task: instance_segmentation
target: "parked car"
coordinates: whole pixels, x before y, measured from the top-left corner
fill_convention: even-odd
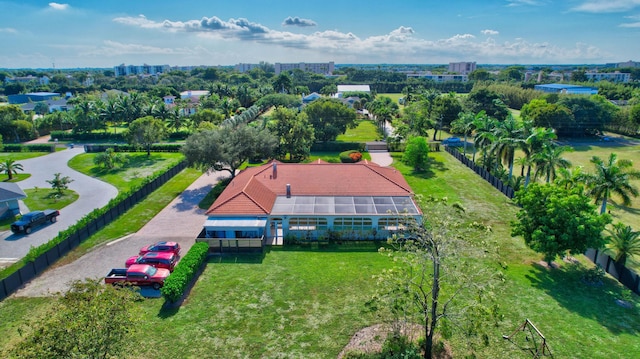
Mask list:
[[[23,215],[20,219],[16,221],[11,224],[11,231],[16,234],[23,232],[27,234],[31,233],[33,229],[38,226],[42,225],[46,223],[55,223],[57,220],[57,216],[59,216],[59,210],[48,209],[43,211],[34,211]]]
[[[178,257],[175,253],[171,252],[148,252],[142,255],[133,256],[127,259],[125,263],[125,267],[128,268],[134,264],[147,264],[152,266],[156,268],[163,268],[172,271],[177,263]]]
[[[119,285],[128,284],[139,286],[151,286],[155,289],[158,289],[163,286],[166,279],[170,274],[169,269],[160,268],[156,268],[152,266],[144,264],[134,264],[127,268],[115,268],[110,271],[105,278],[105,284]]]
[[[171,252],[179,256],[180,250],[180,246],[178,242],[161,241],[141,248],[138,255],[143,255],[149,252]]]

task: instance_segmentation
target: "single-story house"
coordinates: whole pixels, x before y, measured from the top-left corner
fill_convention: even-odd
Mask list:
[[[274,162],[257,167],[249,167],[238,174],[206,212],[207,218],[198,241],[207,241],[212,247],[225,240],[248,239],[259,240],[264,244],[282,244],[285,237],[289,236],[312,240],[324,238],[329,231],[343,239],[384,239],[403,226],[408,217],[421,220],[422,212],[415,202],[412,190],[400,172],[390,167],[383,167],[367,161],[352,164],[330,163],[319,160],[312,163],[301,164]]]
[[[302,97],[302,100],[303,104],[307,104],[316,100],[322,97],[321,95],[316,92],[314,92],[310,94]]]
[[[23,190],[16,183],[8,182],[0,182],[0,218],[8,217],[12,215],[16,215],[20,213],[19,205],[18,201],[23,199],[27,197]]]

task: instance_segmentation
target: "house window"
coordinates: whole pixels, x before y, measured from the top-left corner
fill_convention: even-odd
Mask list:
[[[367,230],[371,229],[372,225],[372,219],[367,217],[339,217],[334,219],[334,230],[339,231],[348,231],[352,230],[357,231]]]
[[[378,230],[396,231],[397,230],[404,229],[405,227],[403,223],[404,219],[399,217],[383,217],[378,220]]]
[[[289,221],[289,230],[294,231],[304,231],[327,230],[327,218],[303,217],[292,217]]]

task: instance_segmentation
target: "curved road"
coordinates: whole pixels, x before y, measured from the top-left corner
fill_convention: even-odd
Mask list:
[[[32,177],[17,183],[23,190],[36,187],[50,189],[51,185],[45,181],[53,179],[55,173],[60,173],[69,177],[73,180],[68,187],[79,194],[78,200],[63,209],[56,223],[40,227],[28,235],[14,235],[10,231],[0,232],[0,259],[5,263],[9,263],[25,256],[28,252],[31,246],[37,246],[47,242],[60,232],[74,224],[81,218],[95,209],[103,207],[119,193],[115,187],[107,183],[83,174],[68,167],[67,162],[76,155],[85,152],[82,147],[60,151],[43,156],[19,161],[22,165],[25,173],[30,173]]]
[[[203,225],[206,218],[203,210],[198,207],[199,202],[222,176],[226,176],[226,172],[222,173],[209,173],[205,173],[195,181],[158,214],[136,233],[95,248],[90,252],[73,262],[53,269],[49,269],[17,291],[14,295],[24,297],[45,296],[53,293],[65,291],[70,281],[88,278],[97,278],[105,276],[111,268],[121,268],[128,257],[136,255],[140,247],[161,240],[180,242],[182,249],[181,254],[184,255],[193,244]],[[392,159],[388,152],[371,152],[372,161],[382,166],[390,166]],[[146,293],[152,296],[158,293]]]

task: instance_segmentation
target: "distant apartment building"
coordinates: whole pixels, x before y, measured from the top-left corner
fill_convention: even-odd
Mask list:
[[[592,71],[594,72],[585,72],[585,75],[589,81],[597,82],[600,81],[606,81],[620,83],[628,83],[631,79],[631,73],[622,73],[617,71],[612,73],[604,73],[598,72]]]
[[[144,75],[154,75],[164,73],[170,71],[170,65],[150,65],[146,64],[142,65],[128,65],[122,64],[114,67],[114,72],[116,77],[121,76]]]
[[[433,74],[429,71],[424,72],[420,72],[408,73],[406,78],[418,78],[430,80],[438,83],[449,82],[468,82],[468,76],[460,74]]]
[[[275,63],[274,66],[275,70],[275,74],[278,75],[284,71],[291,71],[297,69],[308,72],[325,75],[332,75],[335,68],[334,62],[330,62],[326,63]]]
[[[624,68],[635,68],[640,67],[640,62],[629,60],[629,61],[611,64],[607,64],[607,67]]]
[[[13,83],[21,83],[25,84],[34,82],[40,85],[48,85],[50,81],[49,77],[46,76],[38,77],[31,75],[27,76],[19,77],[6,77],[4,82],[8,84]]]
[[[457,62],[453,63],[449,63],[448,73],[455,73],[463,75],[467,75],[472,72],[476,70],[476,62]]]
[[[241,73],[247,72],[255,68],[259,68],[260,66],[260,64],[240,63],[235,65],[235,70]]]

